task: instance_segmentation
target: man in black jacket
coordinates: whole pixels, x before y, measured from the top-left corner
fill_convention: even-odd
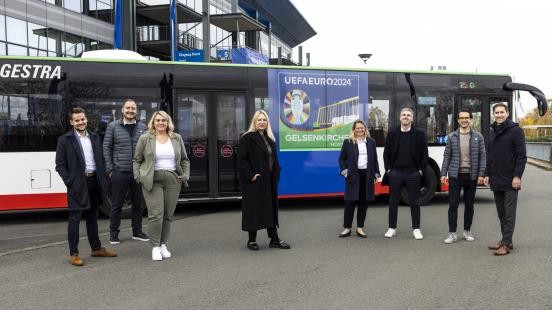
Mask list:
[[[73,108],[70,114],[70,123],[73,129],[58,138],[56,153],[56,170],[62,179],[67,188],[68,207],[69,211],[68,226],[68,240],[70,252],[69,263],[75,266],[81,266],[85,264],[79,256],[78,246],[79,240],[79,224],[82,216],[86,216],[86,225],[88,238],[92,251],[90,256],[99,257],[113,257],[117,254],[103,248],[99,238],[97,221],[99,208],[106,186],[105,171],[101,147],[101,139],[97,134],[87,129],[87,119],[83,108]]]
[[[148,241],[149,239],[147,235],[142,232],[142,226],[143,196],[141,186],[134,180],[132,166],[132,162],[136,145],[140,136],[146,132],[146,125],[136,120],[137,106],[134,100],[130,99],[125,99],[121,109],[122,115],[121,119],[115,120],[109,123],[107,127],[103,143],[103,149],[106,166],[106,171],[111,180],[112,205],[110,215],[110,244],[116,244],[120,243],[119,234],[119,229],[121,221],[121,212],[127,193],[130,191],[132,203],[132,240]]]
[[[514,231],[516,212],[518,192],[521,188],[521,178],[527,161],[524,135],[523,131],[518,124],[508,119],[509,112],[507,103],[501,102],[495,104],[492,109],[495,121],[491,126],[488,147],[487,162],[484,183],[490,186],[493,192],[501,228],[502,240],[495,245],[489,246],[489,249],[495,251],[495,255],[507,255],[513,248],[512,237]]]
[[[421,182],[424,173],[428,162],[428,156],[427,141],[425,132],[412,126],[414,112],[411,108],[405,107],[400,111],[400,126],[394,130],[390,131],[387,135],[383,154],[386,173],[388,174],[390,191],[389,212],[389,227],[384,236],[388,238],[395,236],[397,223],[398,211],[398,206],[403,185],[407,188],[411,212],[413,235],[416,240],[424,239],[420,227],[420,207],[419,202]]]

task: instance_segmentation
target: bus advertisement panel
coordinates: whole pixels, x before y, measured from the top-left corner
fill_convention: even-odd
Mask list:
[[[275,106],[271,108],[271,124],[274,129],[279,149],[278,155],[284,167],[281,176],[287,182],[280,182],[279,194],[283,197],[317,196],[340,195],[344,189],[337,167],[338,154],[344,139],[349,137],[352,124],[356,119],[366,120],[368,97],[368,72],[317,71],[307,70],[269,69],[268,73],[269,95],[270,101]]]

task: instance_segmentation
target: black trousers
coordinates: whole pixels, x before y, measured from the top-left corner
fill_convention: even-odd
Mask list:
[[[409,169],[397,169],[393,168],[389,173],[390,198],[389,205],[389,227],[394,229],[397,227],[398,207],[403,185],[406,187],[408,195],[412,222],[412,228],[416,229],[420,228],[420,207],[419,202],[421,183],[421,175],[417,170]]]
[[[357,218],[357,228],[363,228],[366,216],[367,209],[366,192],[367,173],[367,169],[359,169],[359,200],[355,201],[345,201],[344,218],[344,222],[343,227],[351,229],[354,215],[355,206],[358,205]]]
[[[121,212],[127,194],[129,190],[131,194],[132,208],[132,229],[134,234],[142,232],[142,224],[143,196],[141,186],[134,180],[132,172],[125,172],[113,171],[111,177],[112,206],[110,212],[110,232],[112,233],[117,232],[118,234],[121,221]]]
[[[501,231],[502,235],[502,239],[501,243],[508,245],[513,243],[512,240],[515,225],[518,191],[497,191],[493,192],[498,215],[500,222]]]
[[[277,229],[276,227],[270,227],[272,228],[267,228],[267,232],[269,237],[271,240],[271,242],[278,242],[280,241],[278,236]],[[248,231],[249,237],[248,243],[249,242],[255,242],[256,240],[257,235],[257,231]]]
[[[448,214],[449,232],[454,233],[457,229],[457,225],[458,209],[461,189],[463,189],[464,193],[464,203],[465,207],[464,214],[464,230],[470,230],[472,225],[474,212],[474,204],[477,185],[477,179],[471,180],[469,173],[459,173],[458,178],[449,178],[449,205]]]
[[[69,210],[68,223],[68,239],[70,255],[78,255],[79,253],[78,247],[79,239],[79,225],[83,215],[86,219],[87,237],[92,250],[96,250],[101,248],[101,242],[98,233],[98,212],[101,199],[99,188],[96,176],[86,178],[89,196],[90,198],[90,209],[84,210]]]

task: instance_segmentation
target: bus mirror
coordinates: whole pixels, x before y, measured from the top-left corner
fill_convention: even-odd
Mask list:
[[[547,102],[546,98],[541,90],[533,86],[525,84],[517,83],[513,83],[509,82],[504,84],[503,87],[506,90],[513,91],[517,90],[528,91],[537,101],[537,105],[540,117],[545,115],[548,107]]]

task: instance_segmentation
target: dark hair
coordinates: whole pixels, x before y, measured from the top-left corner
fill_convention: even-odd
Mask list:
[[[467,113],[469,114],[469,118],[472,119],[473,119],[473,116],[471,111],[467,109],[463,109],[459,111],[458,114],[458,118],[460,115],[460,113]]]
[[[71,111],[69,113],[69,118],[71,121],[74,114],[78,114],[82,113],[86,114],[86,112],[83,108],[79,107],[73,107]]]
[[[494,112],[496,107],[504,107],[507,113],[509,113],[509,111],[508,104],[505,102],[497,102],[499,103],[495,103],[492,107],[493,114]]]

